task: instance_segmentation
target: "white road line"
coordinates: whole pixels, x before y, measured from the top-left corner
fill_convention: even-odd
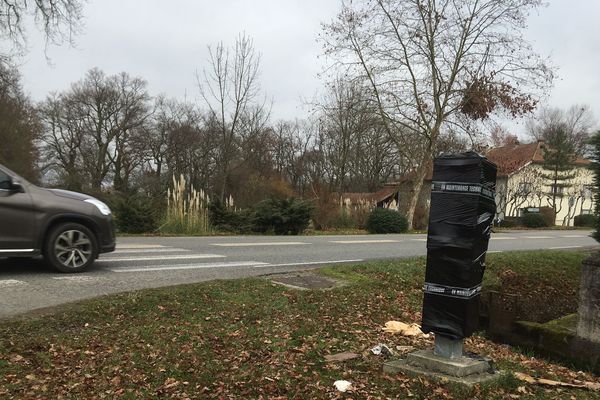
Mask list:
[[[97,277],[81,275],[77,275],[79,276],[69,276],[57,277],[53,277],[53,279],[61,281],[68,281],[81,283],[82,282],[86,282],[97,281],[100,279]]]
[[[584,246],[579,245],[577,246],[564,246],[552,247],[548,248],[552,250],[559,249],[563,249],[576,248],[580,248]]]
[[[557,237],[547,236],[526,236],[523,238],[528,239],[552,239]]]
[[[498,237],[492,236],[491,239],[494,240],[513,240],[518,238],[512,237]]]
[[[213,246],[226,247],[241,247],[262,246],[275,246],[298,245],[306,245],[311,243],[303,242],[258,242],[254,243],[222,243],[212,244]]]
[[[504,251],[497,250],[493,250],[491,251],[487,251],[487,253],[501,253]]]
[[[561,238],[581,238],[588,237],[590,236],[582,235],[563,235],[565,236],[561,236]]]
[[[168,255],[160,256],[136,257],[109,258],[101,258],[99,261],[103,263],[112,262],[137,261],[144,261],[159,260],[163,261],[172,260],[184,260],[211,258],[223,258],[227,257],[223,255],[211,254],[198,254],[194,255],[176,255],[172,256]]]
[[[425,238],[413,238],[415,239],[411,239],[409,240],[416,241],[427,241],[427,239]]]
[[[152,272],[157,271],[180,270],[205,269],[206,268],[218,268],[231,267],[256,266],[267,265],[267,263],[252,261],[246,261],[242,262],[230,262],[216,263],[194,264],[183,264],[163,266],[150,266],[131,268],[113,268],[108,270],[119,273],[136,272]]]
[[[109,253],[110,254],[116,254],[137,253],[152,253],[175,252],[187,252],[191,251],[189,249],[175,248],[152,248],[148,249],[135,249],[117,250],[113,252]]]
[[[329,264],[347,263],[360,262],[365,261],[362,259],[352,259],[350,260],[337,260],[325,261],[303,262],[290,263],[274,264],[256,265],[253,267],[258,268],[276,267],[289,266],[301,266]]]
[[[396,240],[340,240],[338,241],[330,241],[330,243],[345,244],[356,244],[381,243],[398,243],[402,241]]]
[[[117,244],[116,247],[118,250],[121,249],[145,249],[160,248],[164,248],[167,246],[152,244],[140,244],[132,243],[130,244]]]
[[[26,284],[26,282],[17,280],[9,279],[5,279],[7,280],[0,280],[0,287],[4,288],[6,287],[10,287],[24,285]]]

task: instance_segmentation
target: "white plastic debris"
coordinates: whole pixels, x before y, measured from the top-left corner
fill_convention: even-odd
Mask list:
[[[352,387],[352,383],[348,381],[344,380],[338,380],[334,382],[334,385],[338,391],[343,392],[345,392],[351,389]]]
[[[378,345],[372,348],[371,351],[374,355],[388,357],[393,356],[393,354],[391,350],[387,345],[383,344],[378,344]]]

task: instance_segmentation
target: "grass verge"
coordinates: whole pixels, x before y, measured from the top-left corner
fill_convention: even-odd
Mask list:
[[[309,399],[342,397],[333,386],[334,380],[347,379],[354,383],[354,390],[342,398],[416,398],[420,399],[469,398],[599,398],[598,393],[524,385],[509,375],[498,387],[479,387],[471,391],[452,386],[401,376],[387,376],[381,373],[382,359],[369,353],[369,349],[379,343],[387,343],[393,350],[397,346],[430,347],[431,339],[416,339],[386,334],[379,329],[390,319],[419,323],[420,319],[424,261],[417,259],[325,268],[320,273],[349,281],[348,285],[329,291],[298,291],[276,285],[264,279],[219,281],[123,294],[79,303],[53,315],[8,321],[0,327],[0,398],[105,398],[148,399],[171,398]],[[575,252],[525,252],[494,254],[489,257],[488,285],[502,285],[502,272],[510,270],[526,279],[537,279],[541,273],[556,276],[553,285],[565,285],[565,278],[575,280],[583,254]],[[466,350],[491,356],[508,371],[524,371],[532,375],[568,381],[575,379],[600,381],[598,377],[534,358],[503,345],[494,344],[479,335],[466,340]],[[326,363],[323,356],[344,351],[358,352],[363,357],[343,363]]]

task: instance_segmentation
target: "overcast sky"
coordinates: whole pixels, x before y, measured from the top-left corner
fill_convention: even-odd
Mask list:
[[[30,31],[29,53],[20,61],[24,87],[34,100],[43,100],[49,92],[66,90],[71,83],[81,79],[87,70],[97,67],[110,74],[124,71],[147,80],[151,94],[164,93],[169,96],[194,101],[200,100],[194,72],[206,66],[207,46],[222,41],[232,44],[239,33],[244,32],[253,38],[255,47],[262,55],[261,81],[264,91],[273,101],[272,117],[286,119],[305,116],[302,101],[315,95],[322,85],[317,75],[322,69],[321,48],[316,39],[321,23],[332,19],[339,8],[340,0],[89,0],[85,7],[85,30],[76,40],[76,47],[50,47],[46,52],[52,62],[49,66],[44,53],[44,41],[37,32]],[[553,64],[559,68],[557,81],[548,101],[551,106],[566,108],[574,104],[590,104],[597,119],[600,111],[600,0],[550,0],[550,5],[531,17],[527,34],[538,53],[552,56]],[[512,127],[521,136],[523,127],[519,124]]]

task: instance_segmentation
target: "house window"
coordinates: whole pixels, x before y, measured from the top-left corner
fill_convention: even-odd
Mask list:
[[[526,195],[530,193],[532,190],[532,183],[530,182],[520,182],[519,185],[518,189],[518,193],[522,195]]]
[[[551,194],[553,195],[562,196],[563,194],[564,188],[563,186],[555,185],[551,185]]]

